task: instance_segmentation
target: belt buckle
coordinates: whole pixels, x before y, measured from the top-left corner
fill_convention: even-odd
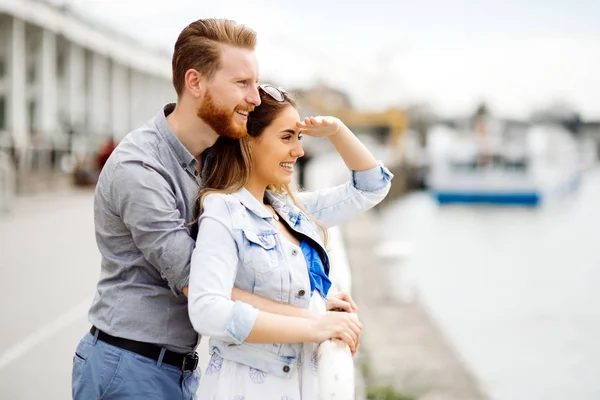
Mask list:
[[[184,356],[181,368],[182,372],[193,371],[197,368],[199,361],[198,353],[194,352],[193,353],[189,353]],[[192,364],[188,366],[188,363]]]

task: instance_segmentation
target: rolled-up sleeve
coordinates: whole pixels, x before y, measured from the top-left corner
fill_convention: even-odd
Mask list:
[[[359,212],[368,210],[383,200],[390,190],[393,174],[379,161],[377,167],[363,171],[352,171],[350,181],[338,186],[315,191],[298,193],[296,198],[305,208],[308,213],[328,227],[341,223]]]
[[[233,234],[229,209],[224,197],[220,195],[208,195],[204,202],[204,210],[199,222],[199,227],[196,245],[192,255],[190,277],[188,292],[188,306],[189,316],[195,330],[200,334],[234,342],[239,344],[244,342],[250,333],[258,315],[258,310],[248,304],[239,301],[234,302],[231,297],[239,261],[238,248]]]
[[[393,174],[385,167],[380,160],[377,167],[363,171],[352,171],[352,182],[354,187],[360,191],[369,192],[373,192],[388,191],[390,186],[391,180],[393,178]]]
[[[131,233],[133,240],[148,262],[156,268],[176,295],[181,295],[184,287],[188,284],[190,264],[190,259],[194,246],[194,241],[190,236],[185,220],[177,207],[175,195],[170,185],[157,169],[146,163],[139,161],[124,161],[116,165],[112,173],[112,182],[109,194],[112,203],[116,205],[116,210]]]

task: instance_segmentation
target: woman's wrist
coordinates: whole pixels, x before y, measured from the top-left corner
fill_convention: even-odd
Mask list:
[[[339,135],[340,133],[344,131],[344,128],[349,131],[349,130],[341,120],[336,118],[337,122],[337,127],[336,131],[328,136],[329,139],[332,139]]]
[[[311,311],[307,309],[304,309],[304,311],[302,315],[302,317],[309,320],[313,320],[315,321],[321,318],[322,316],[321,314]]]
[[[319,334],[318,315],[315,313],[316,318],[312,318],[308,320],[306,325],[307,331],[307,340],[305,341],[317,343],[319,342],[319,337],[318,332]]]

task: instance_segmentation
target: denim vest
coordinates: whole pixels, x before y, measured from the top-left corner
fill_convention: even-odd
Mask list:
[[[213,194],[206,197],[198,231],[197,244],[192,256],[188,303],[190,320],[199,334],[210,336],[210,351],[219,353],[222,358],[241,363],[279,377],[288,377],[296,366],[296,360],[301,351],[302,344],[255,344],[246,342],[259,311],[246,303],[231,301],[231,291],[233,287],[276,301],[306,308],[310,301],[310,284],[307,265],[302,252],[288,252],[284,238],[273,223],[273,215],[245,189],[229,195]],[[348,183],[319,191],[298,193],[295,198],[310,215],[328,227],[332,226],[374,206],[387,195],[393,175],[382,164],[370,170],[352,173],[352,178]],[[281,221],[289,226],[298,237],[309,242],[319,254],[328,275],[330,266],[320,229],[289,197],[274,194],[267,191],[265,200],[275,209]]]

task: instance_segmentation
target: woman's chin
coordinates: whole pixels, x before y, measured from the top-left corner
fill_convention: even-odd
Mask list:
[[[291,184],[292,180],[292,179],[291,175],[287,176],[281,176],[274,179],[273,180],[271,184],[275,186],[280,185],[287,185]]]

